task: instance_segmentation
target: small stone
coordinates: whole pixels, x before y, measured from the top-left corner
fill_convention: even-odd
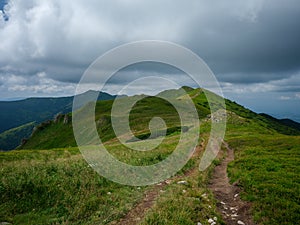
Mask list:
[[[209,204],[208,208],[212,208]]]
[[[183,189],[182,193],[186,193],[188,191],[184,190]]]
[[[216,222],[212,222],[211,225],[216,225]]]
[[[223,201],[219,202],[223,205],[227,204],[223,202]]]
[[[109,195],[113,194],[111,192],[107,192],[108,196]]]
[[[183,180],[184,181],[178,181],[177,184],[181,184],[186,185],[188,184],[188,182]]]
[[[201,197],[206,198],[207,198],[207,194],[205,193],[201,195]]]
[[[245,225],[245,223],[239,220],[238,219],[237,224],[241,225]]]
[[[238,217],[238,215],[236,214],[232,214],[231,217]]]
[[[197,225],[202,225],[202,223],[200,222],[198,222]]]
[[[214,222],[214,220],[210,218],[208,219],[208,223],[210,223],[210,224]]]
[[[235,194],[234,197],[234,198],[238,197],[239,194]]]

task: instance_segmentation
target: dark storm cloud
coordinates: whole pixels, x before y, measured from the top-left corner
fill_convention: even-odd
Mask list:
[[[221,12],[203,23],[195,21],[192,27],[196,29],[188,35],[188,47],[197,51],[206,61],[216,74],[231,74],[224,76],[220,76],[220,79],[230,82],[263,82],[284,77],[288,72],[295,71],[300,69],[300,65],[299,61],[300,57],[300,28],[298,30],[300,18],[300,5],[298,1],[288,0],[290,1],[266,1],[258,11],[256,17],[252,20],[247,20],[228,15],[227,12]],[[248,74],[243,76],[241,73]]]
[[[221,82],[237,85],[242,84],[272,84],[272,90],[285,91],[298,91],[297,87],[290,85],[276,87],[280,82],[293,81],[293,76],[299,76],[300,66],[300,31],[298,23],[300,19],[300,5],[298,0],[237,0],[203,1],[195,0],[187,2],[170,0],[162,1],[157,0],[149,1],[92,1],[84,2],[80,0],[62,1],[15,0],[12,4],[8,3],[5,8],[4,13],[10,17],[9,21],[0,20],[0,75],[3,79],[11,77],[4,85],[7,90],[25,89],[31,85],[27,82],[21,87],[16,85],[21,80],[26,78],[29,82],[40,78],[43,82],[54,83],[58,89],[63,89],[66,83],[77,83],[90,63],[105,52],[121,44],[133,41],[147,39],[157,39],[176,42],[189,48],[203,58]],[[132,79],[145,75],[154,74],[171,77],[175,80],[181,80],[181,71],[162,66],[150,65],[135,66],[125,69],[122,76],[112,78],[110,83],[122,85]],[[4,2],[0,0],[0,7]]]

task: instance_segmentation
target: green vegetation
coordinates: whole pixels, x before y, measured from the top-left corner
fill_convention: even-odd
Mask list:
[[[31,137],[21,146],[17,149],[23,149],[25,145],[27,149],[49,149],[56,148],[75,147],[76,143],[73,135],[72,126],[70,122],[66,124],[63,123],[63,118],[60,119],[60,120],[55,123],[54,121],[47,121],[42,123],[35,128]]]
[[[29,137],[33,130],[35,123],[33,122],[26,124],[19,127],[8,130],[0,134],[0,150],[9,150],[14,149],[18,146],[21,145],[21,141]]]
[[[119,185],[108,180],[98,175],[87,164],[82,158],[77,149],[55,149],[57,150],[30,151],[24,150],[5,153],[0,154],[1,173],[0,193],[1,197],[0,214],[0,220],[11,222],[14,224],[91,224],[99,223],[106,224],[121,217],[141,198],[143,191],[133,187]]]
[[[170,129],[169,132],[176,132],[172,130],[180,124],[179,116],[173,106],[162,99],[157,97],[146,97],[135,105],[130,113],[130,125],[134,134],[144,136],[142,135],[148,136],[150,131],[148,126],[151,119],[158,116],[162,118]],[[72,125],[70,122],[66,124],[63,123],[63,117],[55,123],[54,121],[46,122],[40,125],[38,131],[34,133],[27,143],[20,147],[20,149],[45,149],[69,147],[76,147],[76,142],[73,135]],[[105,101],[98,101],[95,108],[96,113],[95,117],[96,121],[97,129],[102,141],[105,142],[113,139],[115,136],[112,126],[110,117],[113,100],[109,100]],[[71,114],[70,119],[71,121]]]
[[[58,98],[30,98],[22,100],[8,102],[0,101],[0,133],[8,130],[9,134],[4,134],[6,140],[1,141],[2,136],[0,139],[0,149],[4,150],[8,150],[15,149],[21,142],[21,140],[30,136],[32,132],[28,127],[20,132],[20,125],[23,129],[25,125],[34,121],[37,124],[50,119],[53,119],[56,114],[61,113],[67,113],[71,111],[72,107],[73,97],[62,97]],[[101,92],[98,98],[100,100],[104,100],[113,99],[116,97],[105,93]],[[83,98],[93,93],[93,91],[89,91],[79,96]]]
[[[261,126],[261,123],[257,123],[249,120],[242,119],[239,124],[229,123],[226,139],[231,147],[235,150],[235,161],[230,164],[229,172],[232,182],[237,182],[244,190],[243,199],[253,202],[253,214],[256,221],[263,224],[294,224],[295,221],[300,221],[300,136],[290,136],[282,135],[274,131],[269,129],[269,126]]]
[[[188,175],[184,174],[173,180],[163,190],[159,198],[154,206],[147,214],[140,224],[145,225],[156,225],[160,224],[171,225],[175,224],[182,225],[193,225],[199,222],[202,224],[210,224],[208,222],[209,218],[217,217],[220,224],[223,224],[222,220],[216,210],[216,203],[213,196],[207,187],[208,182],[212,171],[217,162],[217,161],[207,170],[204,172],[198,172],[198,166],[200,157],[198,155],[196,158],[192,158],[190,162],[190,170]],[[177,184],[181,181],[185,181],[187,184]]]
[[[85,162],[76,146],[71,123],[71,114],[67,114],[67,122],[62,115],[55,121],[47,121],[36,127],[32,136],[19,150],[0,153],[0,221],[6,221],[17,224],[114,224],[142,199],[145,192],[157,186],[141,187],[132,187],[116,184],[100,176]],[[230,164],[229,173],[232,182],[238,182],[243,191],[242,198],[252,202],[254,219],[261,224],[294,224],[300,221],[300,192],[300,173],[299,153],[300,140],[299,131],[271,118],[257,114],[233,102],[226,100],[227,110],[227,126],[226,141],[235,151],[235,161]],[[180,131],[188,128],[181,127],[178,114],[172,105],[159,97],[146,97],[135,105],[130,113],[130,124],[132,132],[143,141],[132,142],[128,139],[130,145],[143,145],[144,139],[150,136],[149,123],[153,117],[161,117],[168,127],[164,131],[167,135],[158,147],[150,151],[137,151],[129,149],[118,142],[112,128],[110,114],[113,100],[97,101],[95,121],[99,135],[110,153],[121,161],[135,166],[144,165],[149,165],[159,162],[172,153],[178,143]],[[214,216],[218,217],[218,223],[223,223],[216,210],[216,202],[207,187],[212,168],[221,161],[217,159],[212,166],[205,172],[198,172],[199,157],[191,159],[187,164],[175,177],[171,178],[171,183],[164,186],[155,204],[141,220],[141,224],[197,224],[197,222],[208,224],[207,220]],[[201,141],[207,141],[210,129],[210,107],[215,108],[219,103],[219,97],[210,92],[205,92],[213,97],[216,101],[209,106],[203,90],[184,87],[192,98],[202,121],[201,130]],[[188,96],[178,96],[176,90],[165,91],[164,95],[175,96],[180,102]],[[185,180],[187,184],[176,184],[181,180]]]
[[[262,127],[266,127],[267,129],[276,131],[279,133],[289,135],[300,135],[300,130],[295,127],[291,127],[287,125],[284,121],[277,120],[270,116],[265,116],[263,113],[262,115],[255,113],[252,111],[236,103],[229,100],[226,100],[226,106],[227,110],[233,112],[242,117],[250,120],[257,123],[258,124]],[[293,123],[297,124],[296,122]]]

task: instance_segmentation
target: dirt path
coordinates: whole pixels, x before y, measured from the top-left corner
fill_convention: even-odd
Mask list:
[[[145,192],[144,197],[138,204],[127,213],[127,215],[117,222],[117,224],[128,225],[134,225],[139,224],[139,223],[145,216],[148,210],[152,208],[154,205],[156,200],[159,196],[165,186],[172,182],[174,179],[181,178],[188,176],[190,176],[192,173],[197,171],[197,167],[194,168],[189,170],[184,173],[184,175],[178,175],[167,180],[161,183],[157,184],[151,189]],[[196,149],[193,154],[192,158],[195,157],[199,156],[201,151],[203,150],[204,143],[201,143],[201,145],[196,147]]]
[[[243,225],[243,224],[248,225],[255,225],[250,214],[250,203],[241,200],[239,195],[240,189],[236,185],[232,185],[229,183],[229,179],[227,175],[227,167],[230,162],[234,160],[234,151],[229,147],[227,143],[224,144],[227,150],[227,154],[225,158],[220,165],[216,166],[214,172],[213,176],[210,182],[209,187],[214,194],[218,202],[216,207],[221,214],[226,224],[230,225],[234,225],[238,224]]]
[[[155,202],[161,191],[166,184],[167,183],[163,182],[153,188],[145,193],[143,198],[141,202],[140,202],[133,208],[129,211],[125,217],[120,220],[117,224],[128,225],[134,225],[139,223],[144,217],[149,209],[152,208]]]

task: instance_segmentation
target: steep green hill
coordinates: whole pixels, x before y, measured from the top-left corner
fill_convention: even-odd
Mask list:
[[[145,98],[137,103],[133,108],[130,114],[130,121],[131,129],[138,135],[150,135],[148,126],[151,119],[156,116],[162,117],[165,121],[168,127],[176,129],[180,124],[179,118],[177,113],[173,106],[161,98],[154,96],[144,96]],[[73,135],[71,120],[71,114],[68,114],[69,122],[64,125],[62,116],[58,122],[50,121],[46,122],[39,125],[37,130],[27,142],[18,149],[45,149],[69,147],[69,146],[76,147],[76,142]],[[233,112],[237,115],[250,120],[254,121],[262,126],[279,133],[290,135],[300,135],[300,131],[288,126],[256,113],[236,103],[226,99],[226,109],[231,112]],[[105,142],[115,138],[115,135],[111,123],[110,116],[113,100],[108,100],[106,101],[98,101],[96,105],[96,114],[95,114],[97,129],[102,141]],[[210,107],[204,92],[200,89],[193,89],[189,88],[187,92],[192,99],[198,112],[198,115],[200,119],[206,118],[210,113]],[[179,91],[173,90],[168,90],[157,95],[173,96],[175,98],[184,98],[184,96],[178,96]],[[205,93],[214,96],[217,100],[219,97],[211,92],[207,91]]]

